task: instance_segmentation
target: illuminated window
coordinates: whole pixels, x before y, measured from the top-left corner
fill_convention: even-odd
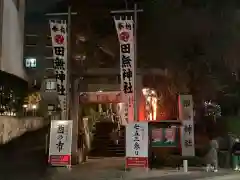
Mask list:
[[[52,79],[48,79],[50,80],[46,80],[46,90],[56,90],[56,81]]]
[[[36,68],[36,58],[26,58],[25,61],[25,67],[30,68]]]

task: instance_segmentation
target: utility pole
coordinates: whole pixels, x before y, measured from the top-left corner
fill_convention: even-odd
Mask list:
[[[134,10],[130,10],[126,9],[127,10],[121,10],[111,11],[112,14],[126,14],[133,13],[134,15],[134,48],[134,64],[133,69],[134,73],[133,78],[134,76],[134,121],[139,121],[138,112],[139,96],[140,95],[136,93],[140,92],[136,89],[138,89],[137,76],[137,28],[138,12],[143,12],[143,10],[142,9],[138,9],[137,4],[136,2],[134,5]]]

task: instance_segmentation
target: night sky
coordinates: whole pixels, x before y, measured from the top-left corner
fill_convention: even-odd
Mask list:
[[[237,4],[227,0],[216,1],[212,0],[194,0],[195,4],[191,3],[187,0],[182,1],[152,0],[147,1],[142,1],[140,7],[144,9],[144,12],[140,14],[139,21],[138,37],[139,49],[139,56],[138,56],[140,63],[149,65],[152,58],[151,65],[154,66],[161,64],[164,66],[169,65],[172,61],[182,63],[185,51],[191,48],[195,42],[195,44],[200,44],[200,48],[204,55],[200,58],[217,60],[222,59],[238,59],[239,55],[238,47],[239,41],[238,29],[239,19],[239,13],[236,7]],[[28,12],[43,13],[49,9],[54,8],[54,4],[63,0],[28,0]],[[81,3],[85,2],[96,4],[89,7],[97,7],[96,3],[99,4],[103,3],[109,10],[114,8],[114,4],[118,4],[118,2],[124,2],[124,0],[106,0],[102,1],[88,0],[82,0]],[[109,14],[110,21],[107,23],[103,22],[105,17],[101,14],[95,15],[96,22],[100,22],[106,26],[102,31],[107,31],[108,26],[112,31],[113,27],[111,18]],[[91,14],[88,12],[84,18],[90,18]],[[83,10],[81,8],[82,16],[84,16]],[[91,8],[92,12],[94,8]]]
[[[56,3],[62,0],[40,0],[42,1],[38,0],[27,0],[27,11],[33,13],[31,12],[38,13],[45,12],[45,11]]]

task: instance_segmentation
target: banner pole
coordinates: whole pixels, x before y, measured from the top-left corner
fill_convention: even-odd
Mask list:
[[[138,19],[137,14],[137,3],[135,3],[134,6],[134,38],[133,36],[134,40],[134,64],[133,68],[134,74],[134,120],[135,122],[139,121],[138,116],[138,94],[136,94],[141,92],[138,92],[137,73],[137,68],[138,70],[137,65],[137,17]]]
[[[67,105],[66,109],[67,109],[65,116],[67,117],[63,117],[67,120],[70,119],[69,114],[70,114],[69,110],[70,112],[70,96],[71,98],[70,94],[71,82],[70,84],[71,78],[71,72],[70,74],[71,68],[70,70],[71,62],[71,15],[72,17],[71,10],[71,6],[69,6],[68,9],[68,24],[67,29],[68,33],[67,46],[68,51],[67,58],[67,83],[66,88],[67,86],[67,92],[66,97]]]
[[[66,17],[63,19],[67,19],[68,22],[67,23],[67,46],[68,51],[67,54],[67,66],[66,73],[67,77],[66,90],[65,89],[66,95],[66,112],[64,115],[65,117],[60,116],[62,117],[59,119],[64,120],[69,120],[72,118],[73,118],[74,124],[79,124],[78,123],[78,119],[74,119],[74,118],[75,117],[70,117],[70,102],[71,98],[70,94],[71,82],[71,78],[70,77],[72,73],[71,72],[71,67],[70,69],[71,61],[71,40],[72,22],[72,15],[78,15],[78,13],[76,12],[72,12],[72,8],[70,4],[68,7],[68,12],[56,13],[46,13],[45,16],[54,17]],[[74,137],[72,140],[73,147],[72,145],[72,154],[76,152],[77,150],[75,149],[77,142]],[[72,129],[74,136],[75,137],[77,137],[78,133],[78,131],[75,127],[79,127],[76,125],[74,127],[74,129]],[[71,168],[71,165],[73,161],[72,155],[71,154],[70,160],[70,164],[69,168]],[[74,90],[74,85],[72,85],[72,89]],[[75,102],[74,100],[73,102]],[[77,160],[76,161],[77,163]]]

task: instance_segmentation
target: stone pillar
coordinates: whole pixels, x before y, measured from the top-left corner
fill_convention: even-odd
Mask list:
[[[73,130],[72,137],[72,165],[75,165],[79,163],[79,156],[78,147],[79,129],[79,119],[78,115],[79,109],[79,96],[78,87],[79,81],[80,80],[76,79],[72,82],[74,82],[72,90],[72,92],[70,95],[70,97],[73,99],[69,102],[71,103],[70,108],[70,119],[73,120],[73,127],[72,132]]]
[[[98,104],[98,112],[101,113],[103,112],[102,105],[103,104]]]

